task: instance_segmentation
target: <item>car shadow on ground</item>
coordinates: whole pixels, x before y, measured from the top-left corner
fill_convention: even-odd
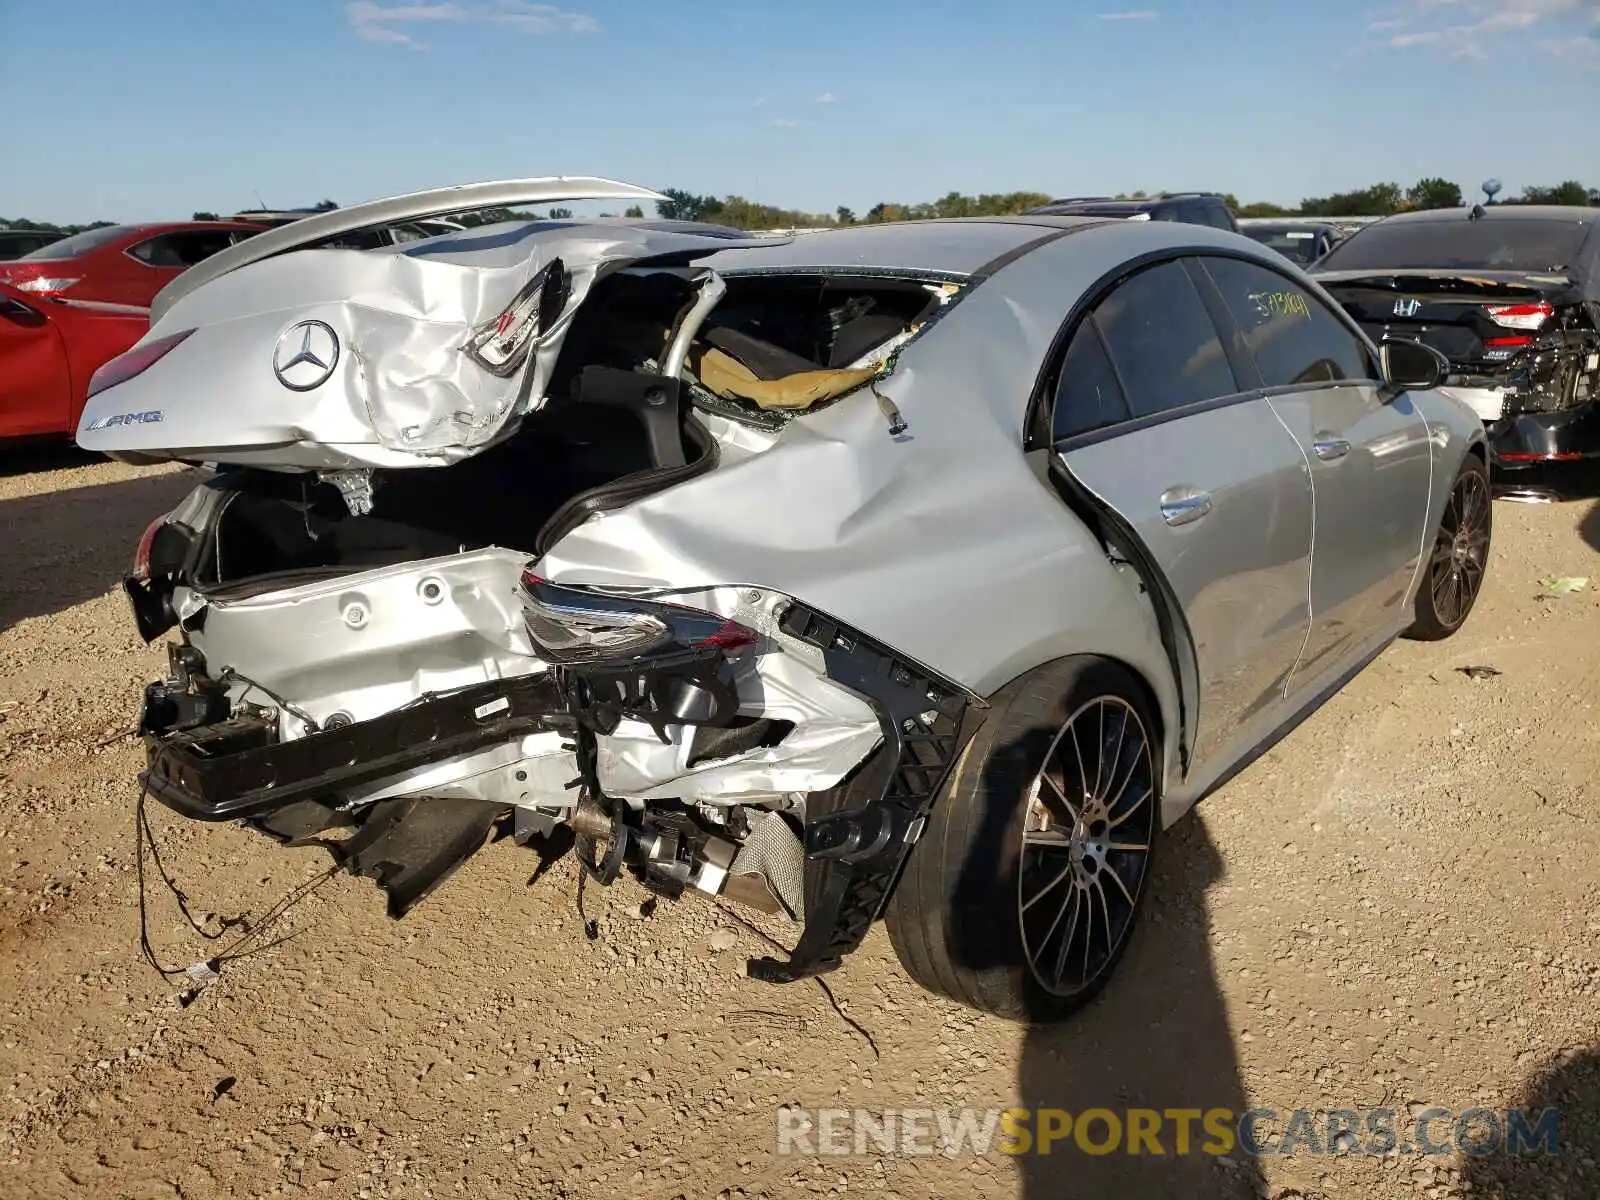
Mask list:
[[[1025,1034],[1019,1069],[1019,1105],[1029,1109],[1056,1108],[1078,1114],[1092,1108],[1110,1109],[1125,1121],[1129,1109],[1229,1110],[1236,1117],[1249,1109],[1225,1006],[1218,987],[1209,944],[1205,890],[1222,877],[1222,861],[1202,822],[1190,816],[1168,831],[1160,846],[1141,923],[1104,993],[1063,1025],[1030,1027]],[[1091,1156],[1072,1143],[1050,1154],[1020,1157],[1023,1200],[1064,1200],[1068,1197],[1256,1197],[1262,1177],[1254,1160],[1238,1155],[1222,1157],[1202,1149],[1208,1140],[1197,1113],[1188,1154],[1178,1154],[1173,1121],[1164,1119],[1160,1128],[1161,1156],[1130,1153],[1126,1133],[1114,1152]]]
[[[50,615],[96,597],[115,587],[127,570],[140,537],[152,519],[172,507],[196,485],[191,472],[176,472],[46,492],[0,500],[0,631],[26,619]],[[34,455],[25,456],[33,465],[18,468],[14,452],[0,457],[0,474],[12,475],[45,469]],[[62,458],[55,466],[82,466],[84,459]]]
[[[1600,552],[1600,458],[1577,462],[1552,464],[1496,474],[1493,481],[1496,498],[1503,498],[1518,491],[1539,494],[1551,502],[1586,505],[1587,510],[1579,520],[1578,531],[1586,545]]]
[[[1578,530],[1580,536],[1587,545],[1600,553],[1600,499],[1596,499],[1590,507],[1588,511],[1579,523]]]
[[[1014,1104],[1030,1112],[1027,1128],[1037,1134],[1040,1110],[1064,1110],[1075,1118],[1091,1109],[1104,1110],[1086,1124],[1087,1149],[1070,1135],[1054,1142],[1048,1155],[1032,1151],[1015,1156],[1023,1200],[1067,1200],[1078,1196],[1109,1200],[1169,1196],[1256,1199],[1264,1179],[1255,1160],[1207,1135],[1201,1117],[1210,1109],[1228,1109],[1227,1129],[1249,1108],[1226,1009],[1218,985],[1209,944],[1206,890],[1222,877],[1222,861],[1201,820],[1191,816],[1180,821],[1160,838],[1140,922],[1116,971],[1098,998],[1060,1024],[1025,1027]],[[994,878],[995,865],[973,858],[965,864],[952,895],[949,949],[956,962],[976,971],[997,966],[994,934],[962,918],[971,909],[958,898],[997,886],[1014,890],[1016,882]],[[1162,1113],[1155,1155],[1147,1142],[1131,1154],[1127,1113],[1135,1108]],[[1180,1154],[1173,1109],[1192,1111],[1188,1151]],[[1106,1110],[1123,1126],[1120,1139],[1109,1149]],[[1011,812],[994,811],[981,818],[1007,824]]]
[[[1477,1157],[1463,1157],[1463,1168],[1473,1197],[1483,1200],[1576,1200],[1600,1195],[1600,1048],[1568,1050],[1547,1068],[1534,1076],[1510,1101],[1508,1107],[1528,1110],[1528,1125],[1536,1127],[1541,1111],[1557,1109],[1555,1154],[1544,1153],[1535,1137],[1533,1147],[1520,1147],[1518,1152],[1498,1151]]]
[[[53,470],[87,466],[106,461],[102,456],[86,451],[69,441],[53,438],[0,445],[0,478]]]

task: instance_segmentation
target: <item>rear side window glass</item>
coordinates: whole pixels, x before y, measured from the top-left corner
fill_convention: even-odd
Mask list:
[[[1318,298],[1287,277],[1258,265],[1234,259],[1206,258],[1203,265],[1216,284],[1267,387],[1375,379],[1376,369],[1364,344]]]
[[[1095,320],[1126,391],[1127,404],[1133,416],[1140,417],[1235,393],[1239,390],[1217,331],[1189,274],[1179,263],[1171,262],[1141,271],[1121,284],[1095,308]]]
[[[232,230],[213,230],[173,235],[174,250],[184,266],[192,266],[233,245]]]
[[[1129,411],[1122,390],[1092,318],[1080,324],[1061,363],[1054,396],[1052,438],[1056,442],[1129,418]]]
[[[182,266],[181,261],[176,258],[176,253],[170,245],[169,240],[163,236],[141,242],[127,249],[129,255],[140,261],[153,266]]]
[[[136,258],[152,266],[167,268],[187,268],[227,248],[232,242],[231,230],[176,233],[163,235],[135,245],[127,251]]]
[[[378,249],[392,244],[391,238],[388,232],[381,228],[366,228],[335,235],[311,244],[308,248],[323,248],[365,250]]]

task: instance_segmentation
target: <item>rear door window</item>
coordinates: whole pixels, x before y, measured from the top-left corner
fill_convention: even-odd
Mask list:
[[[1271,387],[1376,379],[1378,373],[1365,344],[1316,296],[1287,277],[1258,264],[1223,257],[1206,257],[1201,260],[1222,296],[1230,315],[1243,333],[1245,344],[1260,372],[1264,386]]]
[[[1127,419],[1130,414],[1121,386],[1092,316],[1081,323],[1062,360],[1055,387],[1052,423],[1052,440],[1057,442]]]
[[[1181,263],[1169,262],[1139,271],[1116,287],[1094,310],[1094,319],[1124,388],[1129,409],[1134,417],[1147,416],[1240,391],[1216,328],[1193,281]]]

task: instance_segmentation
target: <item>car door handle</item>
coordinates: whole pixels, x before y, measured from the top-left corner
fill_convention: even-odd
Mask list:
[[[1160,497],[1160,510],[1163,521],[1171,526],[1181,526],[1198,520],[1211,512],[1212,500],[1209,493],[1185,487],[1168,489]]]
[[[1351,445],[1348,440],[1325,435],[1321,435],[1313,442],[1313,449],[1317,457],[1324,461],[1330,461],[1342,458],[1350,451]]]

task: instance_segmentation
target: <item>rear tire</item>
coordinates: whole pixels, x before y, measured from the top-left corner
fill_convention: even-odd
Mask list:
[[[1126,668],[1104,659],[1079,656],[1038,668],[996,695],[986,720],[958,760],[886,910],[888,933],[902,965],[916,983],[961,1003],[1008,1018],[1039,1022],[1061,1020],[1094,997],[1106,983],[1128,942],[1142,904],[1159,824],[1158,728],[1139,682]]]
[[[1441,640],[1452,636],[1465,622],[1481,590],[1489,556],[1492,528],[1492,507],[1488,467],[1476,454],[1467,455],[1452,485],[1436,536],[1429,550],[1414,601],[1414,620],[1403,636],[1417,640]]]

